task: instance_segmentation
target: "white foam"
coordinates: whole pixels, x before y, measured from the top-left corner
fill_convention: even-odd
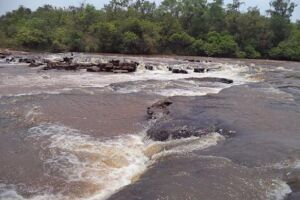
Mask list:
[[[267,166],[268,167],[278,169],[300,169],[300,160],[298,159],[294,160],[291,160],[283,161],[279,163],[273,164],[275,165]]]
[[[132,177],[136,174],[146,170],[148,159],[141,151],[143,147],[142,137],[139,135],[130,135],[119,138],[115,138],[111,140],[100,141],[86,135],[82,134],[78,131],[64,126],[49,124],[48,123],[29,129],[29,138],[33,140],[45,140],[47,137],[48,144],[42,148],[46,151],[56,150],[49,156],[46,154],[42,156],[44,160],[46,168],[49,169],[47,173],[51,176],[53,171],[61,173],[56,175],[64,178],[71,182],[74,181],[86,181],[98,185],[102,188],[97,197],[102,199],[116,190],[126,185],[130,184]]]
[[[244,83],[255,81],[248,77],[253,69],[246,66],[215,63],[209,64],[208,67],[213,68],[219,67],[217,68],[219,69],[210,71],[206,73],[193,73],[190,69],[188,74],[174,74],[167,69],[168,63],[158,63],[153,71],[146,70],[140,65],[136,73],[126,74],[116,74],[94,73],[90,73],[81,71],[77,72],[53,71],[49,71],[39,74],[30,72],[23,75],[5,74],[1,74],[2,85],[0,87],[9,88],[9,87],[16,88],[24,88],[25,91],[29,89],[36,90],[41,93],[53,90],[57,91],[57,90],[65,88],[80,88],[91,87],[102,88],[114,83],[148,80],[157,80],[162,81],[175,80],[194,77],[196,78],[211,77],[226,78],[235,80],[233,85],[245,84]],[[196,92],[190,91],[190,93],[183,93],[183,95],[191,96],[191,94],[196,95],[200,95],[207,94],[207,92],[200,91]],[[177,64],[177,68],[182,68],[186,69],[190,66],[187,64]],[[173,94],[178,95],[178,91]],[[173,67],[176,65],[170,65]],[[168,91],[164,93],[170,92]]]
[[[24,198],[16,192],[15,186],[12,185],[0,184],[0,200],[23,200]]]
[[[284,200],[288,194],[292,192],[291,188],[289,186],[286,182],[279,180],[273,180],[271,184],[270,188],[267,194],[267,199],[270,200]]]
[[[191,151],[203,149],[216,144],[224,138],[217,133],[213,133],[200,138],[195,137],[177,140],[172,140],[165,142],[156,142],[146,139],[144,132],[134,135],[125,135],[111,139],[101,140],[84,134],[77,130],[58,124],[42,124],[28,130],[27,140],[41,147],[40,158],[44,164],[45,173],[50,176],[54,176],[65,180],[69,183],[80,181],[87,182],[97,187],[96,193],[90,193],[79,199],[101,200],[106,198],[119,189],[131,183],[136,177],[144,172],[156,159],[166,155],[191,152]],[[22,200],[27,199],[20,196],[15,188],[8,188],[5,190],[0,190],[0,197]],[[60,194],[50,194],[38,195],[28,199],[32,200],[56,199],[61,200],[70,199],[70,196]]]
[[[218,142],[224,140],[224,136],[223,136],[218,133],[214,132],[207,135],[200,137],[195,137],[185,138],[178,140],[170,140],[166,142],[154,142],[150,145],[157,145],[164,149],[160,152],[153,155],[153,158],[157,158],[168,155],[177,154],[183,154],[191,152],[197,150],[201,150],[207,148],[211,146],[217,145]]]
[[[187,90],[189,89],[164,89],[160,91],[157,91],[156,93],[163,96],[198,96],[203,96],[207,94],[218,93],[223,89],[221,88],[216,88],[200,87],[202,88],[193,89]]]

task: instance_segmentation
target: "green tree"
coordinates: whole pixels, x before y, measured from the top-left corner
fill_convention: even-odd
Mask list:
[[[197,39],[199,40],[195,40],[192,45],[190,50],[193,55],[195,55],[202,56],[206,54],[205,52],[206,48],[205,50],[206,45],[205,47],[206,43],[201,39]]]
[[[271,16],[271,28],[274,33],[274,42],[275,46],[281,41],[282,41],[287,38],[288,38],[291,31],[290,18],[292,15],[296,6],[297,5],[289,0],[275,0],[270,2],[271,9],[267,11]]]
[[[208,12],[207,18],[209,25],[209,30],[212,31],[222,32],[224,30],[225,26],[225,12],[223,8],[223,0],[214,0],[213,2],[208,5],[208,9],[207,14]]]
[[[98,23],[91,27],[91,32],[93,36],[94,41],[98,46],[97,50],[101,52],[113,53],[118,52],[118,50],[120,47],[120,42],[121,35],[119,35],[118,30],[115,24],[110,22],[106,22],[108,23]]]
[[[273,48],[270,52],[270,56],[275,59],[280,59],[291,60],[300,61],[300,32],[299,30],[295,30],[297,31],[292,32],[291,36],[286,40],[281,42],[277,47]]]
[[[182,33],[174,33],[174,34],[170,36],[169,41],[170,46],[174,53],[186,53],[188,47],[193,44],[193,43],[195,39],[186,33],[184,32],[180,32]]]
[[[182,26],[184,30],[187,30],[187,33],[194,37],[198,37],[200,35],[207,33],[208,29],[208,27],[206,19],[207,5],[207,1],[205,0],[184,0],[186,1],[182,1],[182,9],[180,19]]]
[[[267,58],[298,60],[298,33],[300,29],[300,21],[292,22],[290,19],[296,6],[291,0],[271,0],[270,5],[269,16],[262,15],[258,8],[249,8],[247,12],[241,12],[240,8],[243,2],[239,0],[234,0],[225,7],[222,0],[163,0],[160,5],[156,5],[152,0],[112,0],[102,8],[98,9],[89,4],[82,4],[65,8],[59,8],[49,5],[45,5],[33,11],[22,6],[15,10],[0,17],[0,47],[23,48],[34,50],[47,50],[56,52],[71,51],[145,54],[161,53],[166,54],[171,53],[191,55],[203,55],[228,57]]]
[[[123,34],[123,36],[122,53],[131,53],[135,54],[139,53],[139,44],[140,40],[138,36],[135,33],[128,31]]]
[[[215,32],[209,32],[207,36],[207,42],[205,46],[205,51],[208,56],[227,56],[232,57],[236,56],[236,54],[238,50],[238,46],[234,39],[231,35],[226,34],[222,34]]]
[[[24,47],[35,49],[39,49],[44,47],[47,43],[47,39],[42,31],[38,29],[34,28],[30,26],[24,26],[19,28],[17,33],[16,36],[16,41]]]

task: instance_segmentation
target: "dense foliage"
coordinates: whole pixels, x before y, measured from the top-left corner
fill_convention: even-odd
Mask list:
[[[270,2],[271,9],[267,11],[267,16],[261,14],[259,8],[249,8],[247,12],[240,12],[240,7],[243,3],[238,0],[233,0],[232,4],[224,5],[223,0],[215,0],[211,2],[204,0],[165,0],[159,5],[146,0],[112,0],[99,11],[93,5],[83,4],[79,7],[59,8],[48,5],[38,8],[35,12],[23,7],[8,13],[0,18],[0,46],[5,47],[51,51],[55,52],[70,51],[141,54],[172,53],[186,55],[252,58],[267,58],[293,60],[300,60],[300,22],[292,23],[290,19],[296,5],[288,0],[274,0]]]

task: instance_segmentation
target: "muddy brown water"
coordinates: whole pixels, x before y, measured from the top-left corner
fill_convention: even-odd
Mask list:
[[[298,198],[300,181],[300,96],[299,83],[300,64],[291,62],[213,59],[211,65],[223,67],[220,71],[203,74],[174,75],[167,71],[166,65],[185,67],[191,64],[180,57],[174,58],[150,57],[125,57],[145,63],[150,63],[158,67],[152,72],[141,70],[134,74],[128,75],[91,74],[83,71],[77,72],[51,71],[47,72],[17,64],[0,64],[0,92],[1,96],[0,109],[0,199],[119,199],[172,199],[176,200],[195,199],[237,200],[242,199],[285,199],[294,200]],[[160,142],[151,141],[145,136],[148,129],[161,130],[187,128],[200,129],[207,126],[214,126],[235,133],[228,137],[222,137],[216,133],[196,139]],[[166,97],[174,103],[168,107],[169,115],[155,121],[149,121],[146,111],[147,107]],[[192,77],[207,77],[231,78],[235,84],[229,85],[218,83],[199,83],[184,79]],[[96,56],[79,54],[85,59]],[[204,94],[213,92],[217,94]]]

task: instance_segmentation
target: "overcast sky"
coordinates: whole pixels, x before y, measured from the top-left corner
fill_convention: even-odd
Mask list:
[[[102,6],[110,1],[108,0],[0,0],[0,15],[2,15],[9,11],[13,10],[17,8],[21,5],[23,5],[32,9],[36,9],[36,8],[45,4],[48,4],[53,5],[59,7],[67,7],[71,5],[77,6],[82,2],[93,4],[95,7],[99,8],[104,7]],[[251,7],[258,6],[262,12],[266,10],[269,9],[269,0],[244,0],[245,4],[242,9],[243,10],[247,10],[248,7]],[[295,19],[300,19],[300,0],[291,0],[294,2],[299,5],[296,9],[293,16],[293,21],[297,20]],[[224,0],[226,4],[232,2],[232,0]],[[160,0],[154,0],[158,3],[162,1]]]

